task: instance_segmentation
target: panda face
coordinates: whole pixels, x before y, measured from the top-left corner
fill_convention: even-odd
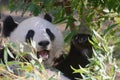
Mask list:
[[[58,56],[62,53],[59,52],[62,51],[63,45],[63,37],[60,31],[51,23],[50,22],[38,17],[35,17],[29,18],[25,20],[19,24],[17,24],[12,20],[11,20],[10,16],[7,18],[6,19],[3,24],[4,24],[3,29],[3,34],[4,36],[9,38],[10,42],[14,42],[15,44],[19,46],[20,43],[24,43],[25,42],[29,43],[31,40],[35,41],[36,45],[37,52],[37,56],[38,58],[42,57],[45,61],[46,64],[48,64],[52,65],[53,63],[54,57]],[[8,22],[11,24],[14,24],[19,25],[17,27],[12,25],[9,25],[8,23],[6,25],[6,22]],[[12,28],[11,30],[11,26],[12,26]]]
[[[45,35],[41,35],[41,37],[43,37],[43,38],[40,38],[40,40],[38,40],[35,38],[35,35],[36,34],[35,31],[31,29],[31,30],[28,30],[27,34],[25,39],[27,43],[30,43],[32,39],[33,41],[38,41],[38,42],[36,42],[37,44],[36,44],[37,49],[40,50],[37,52],[37,56],[39,58],[42,57],[43,59],[47,59],[48,58],[49,52],[52,47],[52,43],[54,41],[55,38],[55,35],[51,32],[51,30],[47,28],[45,29],[45,33],[44,33]],[[41,32],[44,32],[44,30],[43,31],[41,30]],[[39,35],[37,37],[39,36]],[[44,39],[43,39],[44,38]]]
[[[75,44],[77,44],[81,46],[81,45],[85,47],[85,46],[89,46],[85,44],[89,44],[89,39],[91,39],[91,35],[87,34],[78,34],[73,37],[73,42],[74,40]]]
[[[71,46],[74,46],[76,50],[77,50],[83,54],[82,56],[87,57],[87,58],[93,56],[89,53],[92,53],[92,44],[88,41],[91,40],[92,40],[92,36],[88,34],[77,34],[73,37],[72,42],[73,45]]]

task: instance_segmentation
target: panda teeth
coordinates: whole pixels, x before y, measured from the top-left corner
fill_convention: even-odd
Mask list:
[[[48,55],[44,56],[44,57],[40,55],[40,58],[42,58],[42,60],[47,60],[48,59]]]
[[[49,51],[47,50],[41,50],[43,51],[39,51],[37,54],[38,58],[42,58],[43,60],[47,60],[49,56]]]

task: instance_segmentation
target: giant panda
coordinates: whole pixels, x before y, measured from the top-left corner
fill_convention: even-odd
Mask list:
[[[64,46],[63,36],[61,32],[57,29],[55,25],[54,25],[50,22],[51,20],[49,16],[47,15],[46,14],[44,19],[39,17],[32,17],[25,20],[20,23],[19,24],[15,22],[11,16],[6,17],[6,18],[3,23],[3,36],[10,39],[9,40],[10,42],[14,42],[18,47],[20,44],[20,43],[29,42],[32,40],[35,41],[37,50],[37,54],[36,54],[38,58],[42,57],[44,61],[44,63],[50,66],[52,66],[54,63],[54,58],[59,56],[62,52],[62,50]]]
[[[71,43],[70,50],[66,58],[61,57],[60,55],[62,54],[61,52],[64,44],[63,37],[61,33],[51,22],[52,21],[48,15],[46,15],[45,19],[43,19],[39,17],[33,17],[25,20],[19,24],[15,23],[11,16],[9,16],[4,20],[3,33],[4,37],[8,37],[10,42],[14,42],[15,44],[19,46],[19,43],[28,42],[29,42],[32,40],[36,42],[36,47],[38,51],[36,55],[37,55],[38,58],[42,57],[44,60],[45,65],[50,66],[52,66],[53,64],[55,68],[61,71],[66,77],[65,78],[62,74],[61,76],[63,77],[59,80],[75,80],[75,78],[81,78],[81,75],[77,73],[77,74],[72,72],[75,72],[71,69],[70,65],[71,66],[76,69],[79,69],[79,65],[83,66],[81,67],[85,67],[89,62],[88,58],[91,58],[92,56],[92,46],[89,42],[88,39],[90,38],[91,40],[91,35],[83,34],[76,34],[72,39]],[[49,69],[46,70],[51,73],[48,74],[54,73],[54,71],[52,71]],[[0,54],[0,58],[3,58],[3,55]],[[9,57],[8,59],[13,60],[15,60]],[[54,65],[54,64],[54,63],[58,63],[57,65]],[[58,57],[60,58],[55,58]],[[66,78],[67,77],[69,78]]]
[[[62,55],[57,59],[56,60],[57,65],[55,65],[55,68],[59,70],[67,77],[71,80],[76,80],[78,77],[78,79],[82,79],[82,75],[81,77],[80,73],[74,73],[74,70],[70,67],[76,68],[74,69],[78,69],[80,68],[79,65],[83,68],[84,68],[90,63],[89,59],[92,58],[93,51],[92,50],[92,44],[88,41],[91,40],[92,42],[92,36],[90,34],[86,34],[82,33],[84,34],[76,33],[78,34],[74,35],[71,41],[70,49],[68,54],[64,59],[64,56]]]
[[[7,38],[8,38],[9,42],[11,42],[15,43],[18,47],[19,49],[20,44],[23,43],[23,44],[26,43],[30,43],[31,41],[35,41],[36,45],[37,52],[36,54],[37,58],[42,58],[45,66],[46,67],[47,75],[51,77],[56,74],[57,74],[58,70],[55,69],[55,72],[53,67],[53,70],[49,69],[49,67],[52,67],[54,63],[54,59],[58,57],[62,54],[62,51],[64,46],[64,42],[62,33],[56,28],[56,26],[51,23],[51,18],[47,13],[44,18],[45,19],[38,17],[32,17],[25,20],[20,23],[16,23],[11,16],[6,17],[6,18],[3,22],[3,32],[2,32],[4,37]],[[0,59],[3,60],[4,60],[4,49],[0,50]],[[68,78],[63,75],[60,75],[60,78],[57,80],[69,80]],[[11,58],[8,54],[8,61],[11,61],[15,59]],[[11,48],[8,49],[12,52]],[[27,50],[26,45],[23,46],[26,46],[25,49],[26,50]],[[14,54],[13,52],[13,56],[17,56]]]

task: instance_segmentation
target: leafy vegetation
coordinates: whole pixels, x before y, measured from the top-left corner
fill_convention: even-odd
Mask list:
[[[120,72],[120,68],[118,67],[116,63],[116,59],[114,58],[113,57],[114,46],[113,45],[109,45],[109,43],[107,42],[110,42],[105,40],[107,39],[105,39],[98,34],[94,29],[93,31],[94,35],[93,36],[93,42],[90,43],[92,43],[94,48],[93,49],[93,53],[94,57],[91,59],[90,60],[91,63],[88,65],[87,64],[87,68],[85,68],[79,67],[81,68],[77,70],[73,68],[75,70],[74,73],[82,73],[83,79],[86,80],[115,80],[116,74],[118,74]]]
[[[0,67],[0,70],[1,78],[6,80],[6,79],[11,80],[15,79],[30,80],[28,79],[32,80],[30,79],[39,80],[55,80],[59,78],[60,74],[60,73],[56,71],[57,72],[53,72],[51,71],[53,73],[49,74],[48,74],[50,71],[51,70],[47,70],[49,72],[46,72],[46,70],[44,66],[42,62],[42,58],[38,59],[36,55],[35,56],[36,51],[35,49],[37,48],[33,47],[36,45],[34,43],[36,42],[32,42],[32,45],[26,44],[20,44],[20,49],[18,49],[14,43],[9,43],[5,42],[4,44],[5,48],[4,53],[4,64],[2,60],[1,62]],[[28,54],[32,57],[31,58],[30,62],[29,62],[24,58],[26,54]],[[10,50],[8,48],[9,46],[14,50],[16,55],[18,56],[14,57]],[[8,57],[8,55],[15,59],[15,61],[9,61],[8,63],[7,55]],[[24,45],[30,47],[27,49],[31,50],[29,52],[25,52],[24,49]],[[23,62],[21,61],[24,60]],[[3,78],[2,77],[3,75]]]

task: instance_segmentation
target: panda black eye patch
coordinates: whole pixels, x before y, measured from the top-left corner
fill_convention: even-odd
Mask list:
[[[51,41],[53,41],[55,39],[55,35],[52,33],[50,29],[46,28],[46,31],[49,36]]]
[[[27,34],[25,40],[26,38],[26,42],[30,42],[31,39],[32,41],[35,33],[34,30],[29,30]]]

